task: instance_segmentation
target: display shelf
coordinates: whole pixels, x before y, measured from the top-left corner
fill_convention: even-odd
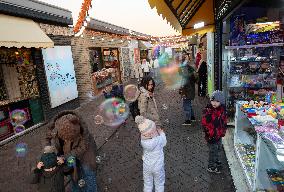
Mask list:
[[[258,190],[267,191],[271,190],[274,191],[279,191],[279,186],[277,186],[271,181],[270,176],[266,171],[271,169],[275,170],[284,170],[284,163],[278,160],[276,155],[276,145],[271,141],[265,138],[263,134],[257,132],[257,138],[254,139],[251,135],[244,131],[244,128],[250,127],[254,128],[255,125],[252,119],[247,118],[246,114],[240,109],[241,105],[241,102],[237,102],[236,107],[235,123],[235,128],[234,145],[236,154],[238,160],[242,166],[244,174],[251,191],[260,191]],[[253,156],[252,148],[249,146],[254,147],[255,151],[255,156]],[[255,159],[252,158],[255,157]]]
[[[284,45],[284,43],[275,43],[271,44],[264,44],[250,45],[234,46],[225,46],[225,49],[229,50],[236,49],[249,49],[253,48],[268,47],[280,47]]]
[[[235,151],[242,167],[245,173],[246,178],[247,182],[248,183],[251,190],[253,189],[254,183],[254,179],[255,175],[254,175],[255,164],[252,159],[251,163],[254,165],[254,167],[253,165],[250,169],[247,165],[246,167],[246,164],[244,160],[244,155],[241,154],[237,146],[235,146]]]

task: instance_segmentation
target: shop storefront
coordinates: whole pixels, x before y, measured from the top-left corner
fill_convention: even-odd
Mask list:
[[[225,11],[221,12],[217,12],[217,17],[222,16],[223,18],[219,21],[217,34],[222,34],[218,42],[221,48],[216,50],[219,54],[219,62],[216,69],[219,73],[219,83],[226,95],[228,112],[234,122],[235,127],[234,136],[234,150],[241,165],[244,176],[251,191],[283,191],[283,187],[282,182],[284,181],[283,172],[284,168],[283,159],[284,155],[283,150],[284,137],[283,136],[283,106],[284,106],[281,95],[281,82],[276,79],[282,76],[279,75],[281,60],[284,51],[283,20],[284,16],[283,12],[284,4],[280,1],[245,1],[234,9],[227,4]],[[229,9],[233,11],[229,14],[221,15]],[[280,90],[276,90],[279,82]]]
[[[72,22],[71,12],[40,3],[34,2],[30,4],[23,2],[10,2],[7,0],[0,3],[1,10],[11,15],[0,14],[0,22],[1,26],[5,26],[5,30],[0,31],[0,119],[0,141],[6,142],[40,126],[55,115],[59,111],[65,109],[72,109],[77,107],[76,97],[61,101],[55,105],[48,76],[48,71],[47,66],[53,64],[45,62],[48,60],[43,57],[44,51],[49,49],[53,49],[54,45],[67,44],[70,37],[69,44],[69,48],[71,52],[71,36],[67,37],[71,30],[66,26]],[[34,13],[43,11],[36,8],[47,10],[45,14],[36,14]],[[60,73],[60,69],[56,71],[58,75],[65,75]],[[55,60],[59,63],[54,69],[61,64],[59,60]],[[69,77],[64,77],[66,82]],[[54,23],[49,25],[47,21]],[[54,58],[54,54],[49,56]],[[53,17],[49,16],[53,13]],[[74,79],[76,86],[76,79]],[[60,97],[55,100],[58,101]]]
[[[223,74],[222,84],[222,88],[226,94],[227,98],[227,106],[233,117],[235,109],[235,100],[265,100],[265,95],[269,92],[274,92],[277,90],[276,83],[276,78],[279,64],[280,56],[283,51],[283,45],[284,39],[280,21],[282,17],[278,14],[271,14],[273,9],[262,5],[246,3],[242,6],[233,12],[228,19],[223,22],[223,34],[222,39],[224,45],[222,51],[222,70]],[[254,12],[254,14],[249,14],[250,12]]]
[[[43,112],[40,100],[40,95],[38,79],[36,73],[36,67],[35,63],[32,58],[31,49],[23,49],[1,48],[0,51],[0,83],[0,127],[0,138],[3,139],[15,134],[19,133],[30,127],[39,123],[43,122],[44,119]]]
[[[90,51],[90,61],[92,69],[92,76],[94,85],[94,89],[95,89],[99,92],[100,89],[104,89],[106,86],[111,85],[115,83],[121,83],[121,72],[120,68],[119,49],[117,48],[91,48]]]
[[[130,64],[129,57],[129,50],[124,50],[128,47],[129,43],[126,38],[121,36],[129,35],[129,30],[124,28],[100,21],[92,18],[82,35],[73,39],[73,48],[75,69],[77,76],[78,89],[80,101],[82,103],[88,101],[90,96],[98,95],[102,93],[102,91],[116,83],[123,83],[131,75],[128,69]]]

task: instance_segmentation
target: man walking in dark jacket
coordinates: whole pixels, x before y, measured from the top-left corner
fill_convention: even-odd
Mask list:
[[[192,101],[194,100],[195,96],[195,84],[197,81],[195,70],[190,64],[188,55],[185,55],[181,66],[180,73],[182,75],[183,79],[183,84],[179,92],[181,94],[183,102],[183,107],[185,114],[186,119],[184,123],[181,125],[191,125],[191,122],[196,120],[195,119],[194,114],[192,106]]]

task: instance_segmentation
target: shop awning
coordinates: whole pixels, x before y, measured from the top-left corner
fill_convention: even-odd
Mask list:
[[[138,43],[138,47],[142,50],[145,50],[150,49],[154,46],[149,42],[145,41],[140,41],[139,39]]]
[[[170,0],[172,1],[166,0],[147,0],[152,8],[156,7],[158,14],[161,14],[176,30],[180,31],[184,35],[192,35],[198,33],[203,33],[210,32],[214,31],[214,5],[213,0]],[[199,29],[194,29],[194,25],[201,22],[204,22],[205,26]]]
[[[0,14],[0,48],[1,46],[8,47],[15,47],[19,48],[24,47],[29,48],[33,47],[38,48],[49,48],[54,46],[54,44],[52,40],[41,30],[38,24],[31,20],[27,19]]]

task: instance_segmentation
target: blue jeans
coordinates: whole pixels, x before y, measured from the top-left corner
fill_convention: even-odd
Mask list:
[[[88,168],[85,166],[83,166],[83,174],[82,176],[84,180],[86,183],[86,185],[82,188],[79,187],[78,184],[72,181],[72,192],[97,192],[96,174],[94,171],[89,168]]]
[[[194,115],[192,105],[192,101],[189,99],[183,99],[183,108],[185,113],[186,119],[187,120],[191,120],[191,119]]]

